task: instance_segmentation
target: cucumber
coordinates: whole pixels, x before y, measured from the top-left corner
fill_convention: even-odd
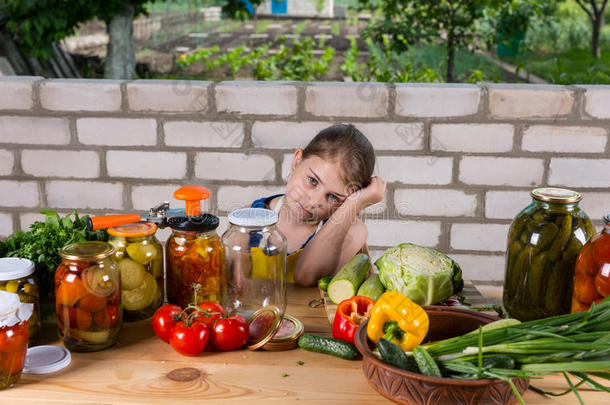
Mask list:
[[[386,363],[399,368],[405,370],[417,373],[418,372],[418,368],[413,362],[411,358],[407,357],[403,350],[397,345],[386,339],[382,338],[377,343],[380,355],[382,360]]]
[[[356,295],[369,297],[375,301],[383,294],[384,288],[381,282],[378,274],[371,274],[362,284],[359,288]]]
[[[328,285],[331,280],[332,280],[333,276],[322,277],[318,282],[318,286],[321,290],[326,291],[327,291]]]
[[[412,351],[413,357],[421,373],[427,376],[438,377],[443,377],[438,366],[430,354],[424,349],[419,346],[415,346]]]
[[[352,258],[347,264],[345,264],[333,278],[328,286],[327,293],[333,303],[338,304],[342,301],[355,296],[358,289],[364,280],[370,267],[370,262],[369,257],[365,254],[359,253]]]
[[[332,355],[348,360],[352,360],[359,357],[359,353],[355,347],[351,343],[336,339],[309,334],[303,334],[298,340],[298,346],[303,349],[314,352]]]

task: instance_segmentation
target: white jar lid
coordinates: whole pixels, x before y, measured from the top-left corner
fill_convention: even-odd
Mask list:
[[[71,355],[70,351],[62,347],[47,345],[42,345],[29,348],[27,350],[26,358],[24,366],[23,373],[32,374],[46,374],[58,371],[69,365],[71,361]]]
[[[278,214],[271,210],[262,208],[244,208],[233,211],[228,215],[228,219],[231,224],[247,227],[263,227],[273,225],[278,222]]]
[[[0,281],[14,280],[28,276],[35,272],[35,265],[31,260],[27,259],[16,258],[10,257],[5,258],[0,258]]]

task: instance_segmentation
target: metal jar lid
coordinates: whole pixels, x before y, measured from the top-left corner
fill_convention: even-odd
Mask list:
[[[304,326],[300,320],[293,316],[285,314],[281,324],[278,330],[272,338],[262,348],[269,351],[280,351],[289,350],[297,347],[298,338],[304,333]]]
[[[69,260],[78,260],[91,261],[100,260],[112,255],[116,250],[108,243],[100,241],[88,241],[86,242],[79,242],[70,244],[61,249],[59,253],[62,258]]]
[[[567,189],[547,187],[545,188],[539,188],[535,189],[530,193],[533,198],[537,200],[552,203],[559,203],[561,204],[574,203],[578,202],[582,200],[582,195],[575,191]]]
[[[206,213],[194,216],[180,216],[170,217],[168,220],[168,224],[172,229],[180,231],[209,232],[216,229],[219,225],[219,218],[211,214]]]
[[[0,281],[16,280],[31,275],[35,270],[35,265],[31,260],[11,257],[5,258],[0,258]]]
[[[275,306],[266,306],[253,313],[248,320],[249,332],[249,337],[245,347],[250,350],[256,350],[262,347],[274,337],[282,322],[282,314],[279,308]]]

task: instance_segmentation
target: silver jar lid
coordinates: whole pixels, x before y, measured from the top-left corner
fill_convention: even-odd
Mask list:
[[[271,210],[262,208],[243,208],[231,212],[228,216],[229,222],[234,225],[246,227],[262,227],[274,225],[278,220],[278,214]]]

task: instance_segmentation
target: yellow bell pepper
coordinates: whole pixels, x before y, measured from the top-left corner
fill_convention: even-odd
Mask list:
[[[393,291],[389,291],[381,295],[373,307],[367,329],[367,334],[370,340],[376,343],[382,338],[389,340],[396,344],[404,351],[409,351],[422,342],[428,331],[429,325],[429,319],[427,314],[424,309],[399,292]]]

